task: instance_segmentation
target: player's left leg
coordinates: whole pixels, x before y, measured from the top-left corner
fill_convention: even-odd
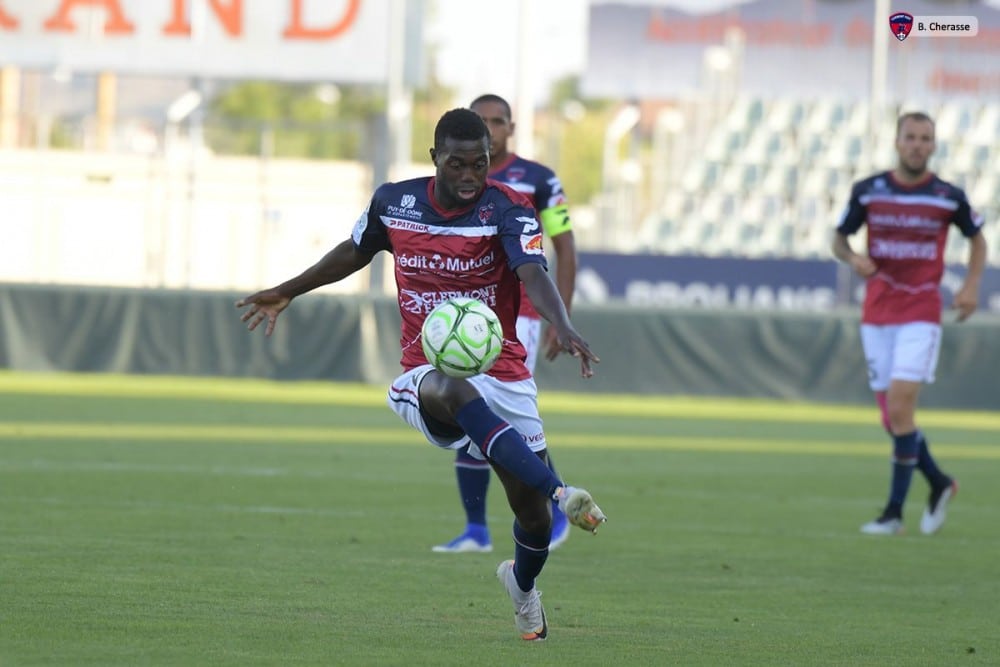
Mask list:
[[[536,389],[533,381],[502,382],[487,375],[479,375],[469,379],[450,378],[428,364],[403,372],[391,383],[386,402],[400,418],[423,434],[432,444],[445,449],[468,447],[470,452],[504,468],[522,482],[557,502],[572,524],[592,532],[607,519],[586,492],[564,484],[534,452],[544,450],[546,446],[541,420],[537,412]]]
[[[933,383],[940,349],[941,329],[937,324],[920,322],[901,325],[894,338],[891,382],[886,393],[885,412],[894,443],[894,461],[889,503],[886,511],[901,518],[903,505],[907,496],[914,468],[919,469],[931,487],[928,503],[921,520],[921,531],[928,534],[938,531],[945,519],[947,505],[957,492],[957,483],[940,469],[931,454],[927,439],[916,423],[916,410],[923,383]]]
[[[536,424],[529,433],[536,449],[544,449],[544,436],[535,407],[533,420],[529,419],[532,415],[502,414],[497,412],[509,413],[504,404],[506,398],[501,392],[514,393],[505,386],[519,383],[502,383],[489,376],[482,375],[467,379],[455,379],[432,369],[422,376],[417,392],[423,423],[433,423],[438,432],[446,428],[454,429],[459,436],[466,435],[475,444],[477,453],[493,464],[498,464],[527,485],[548,497],[555,497],[557,490],[565,486],[533,452],[521,432],[512,423],[512,417],[522,424]],[[534,384],[526,381],[525,392]],[[487,398],[497,406],[497,411],[487,402]],[[521,397],[516,396],[511,400],[518,401]]]
[[[910,323],[902,326],[897,337],[895,359],[892,374],[894,385],[899,381],[903,390],[894,393],[892,385],[887,400],[891,427],[895,435],[913,433],[917,447],[916,469],[920,470],[930,486],[928,502],[922,516],[920,527],[923,533],[930,534],[938,531],[945,521],[947,506],[957,492],[958,486],[956,481],[941,470],[931,453],[929,443],[925,433],[916,424],[917,402],[922,385],[934,382],[940,350],[942,331],[940,325],[932,323]],[[906,391],[906,382],[917,384],[910,391]]]
[[[534,374],[542,342],[543,325],[541,318],[520,315],[516,321],[516,335],[526,352],[525,364],[531,373]],[[552,514],[552,528],[549,549],[555,549],[567,541],[570,535],[570,525],[564,513],[560,510],[557,502],[553,501],[551,506]],[[558,476],[550,454],[547,459],[551,471]]]

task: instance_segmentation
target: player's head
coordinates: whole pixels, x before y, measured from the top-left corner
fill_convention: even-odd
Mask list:
[[[935,140],[935,127],[934,122],[930,116],[923,112],[909,112],[903,114],[898,118],[895,144],[898,155],[898,168],[902,175],[910,179],[916,179],[922,177],[927,171],[928,162],[936,147]]]
[[[507,145],[509,137],[513,135],[516,126],[512,121],[512,112],[509,103],[502,97],[492,94],[484,94],[473,100],[469,107],[481,117],[488,127],[491,135],[490,153],[495,162],[501,160],[507,156]]]
[[[489,167],[489,131],[479,115],[468,109],[454,109],[445,113],[439,120],[434,132],[434,147],[429,151],[436,168],[435,197],[440,205],[448,209],[461,208],[473,202],[483,190]]]

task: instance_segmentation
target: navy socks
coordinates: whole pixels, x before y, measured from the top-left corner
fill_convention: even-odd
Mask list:
[[[460,449],[455,462],[455,472],[459,491],[468,524],[486,526],[486,499],[491,473],[489,463],[474,458],[465,451]]]
[[[520,589],[526,592],[531,590],[547,559],[549,552],[549,535],[536,535],[528,533],[515,521],[513,529],[513,535],[515,543],[515,558],[514,575]]]
[[[902,516],[902,509],[911,483],[913,471],[918,462],[918,458],[920,446],[918,440],[918,431],[906,434],[893,436],[894,446],[894,452],[888,509],[898,515]]]
[[[937,465],[934,459],[929,452],[929,445],[922,431],[918,430],[916,433],[919,445],[917,467],[925,477],[930,485],[934,489],[939,489],[950,484],[951,480]]]
[[[547,498],[551,498],[557,488],[564,486],[543,461],[528,447],[520,433],[490,409],[484,399],[478,398],[463,406],[456,415],[456,421],[487,457],[514,475],[523,482],[543,493]]]

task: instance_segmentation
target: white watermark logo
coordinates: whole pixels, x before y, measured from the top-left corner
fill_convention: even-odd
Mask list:
[[[889,17],[890,28],[894,36],[901,42],[910,37],[975,37],[979,30],[978,17],[970,15],[912,15],[906,12],[896,12]]]

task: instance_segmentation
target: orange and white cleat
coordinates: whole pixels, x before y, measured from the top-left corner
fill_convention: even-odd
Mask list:
[[[515,625],[522,639],[528,641],[544,641],[547,636],[547,624],[543,607],[540,600],[541,592],[534,588],[527,592],[521,590],[517,583],[514,573],[514,560],[507,560],[500,563],[496,572],[498,578],[504,586],[513,604],[515,612]]]
[[[594,502],[589,492],[583,489],[570,486],[564,486],[557,489],[554,498],[570,523],[592,533],[596,533],[598,527],[608,519],[603,512]]]

